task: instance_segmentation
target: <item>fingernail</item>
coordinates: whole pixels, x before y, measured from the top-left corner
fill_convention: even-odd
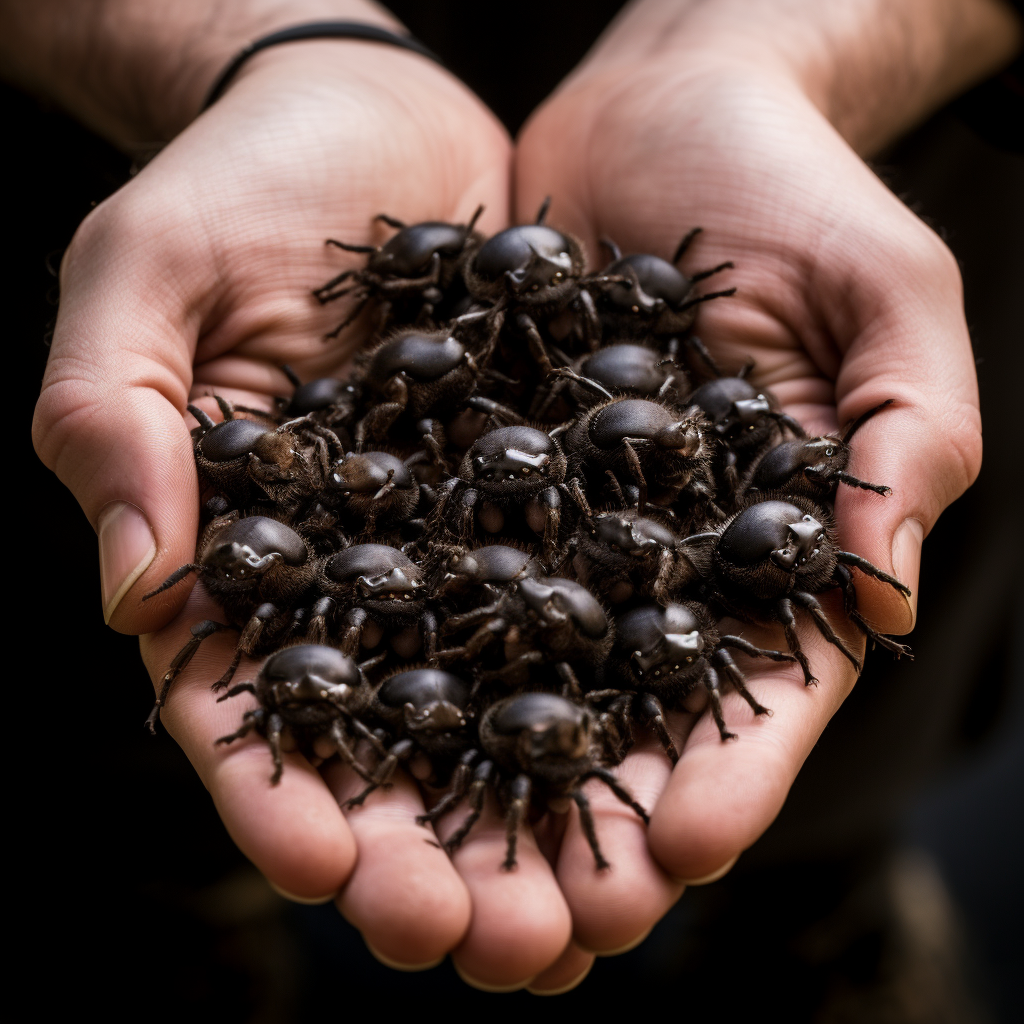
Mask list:
[[[288,892],[268,879],[269,886],[282,897],[292,902],[303,905],[322,905],[330,902],[334,900],[336,894],[332,893],[324,896],[316,897],[301,897]]]
[[[924,531],[923,524],[915,518],[907,518],[893,535],[891,556],[895,577],[909,586],[913,584],[914,590],[910,596],[900,593],[906,603],[910,615],[909,623],[903,632],[910,632],[916,623],[917,607],[917,596],[916,583],[919,573]]]
[[[529,978],[514,984],[501,986],[482,982],[465,973],[453,960],[453,965],[460,978],[468,985],[483,992],[492,993],[506,993],[520,990],[527,987],[533,979]]]
[[[415,964],[411,964],[399,962],[385,956],[372,946],[370,942],[364,937],[364,941],[368,949],[377,960],[386,966],[399,971],[408,972],[417,972],[431,969],[441,964],[444,960],[444,956],[428,962]]]
[[[697,886],[710,884],[724,877],[732,868],[738,862],[739,854],[728,861],[719,868],[707,875],[696,879],[679,879],[678,881],[687,886]]]
[[[640,945],[649,936],[653,926],[625,944],[613,950],[593,950],[581,945],[580,948],[587,952],[592,953],[597,956],[606,957],[610,957],[620,955],[629,951]]]
[[[572,990],[578,986],[589,974],[593,966],[593,960],[576,978],[569,983],[557,988],[551,989],[540,989],[534,988],[529,985],[526,986],[526,991],[538,996],[555,996],[563,994]]]
[[[125,501],[110,503],[101,511],[98,522],[98,534],[102,597],[104,620],[108,623],[124,596],[153,561],[157,550],[154,534],[145,516],[139,508]]]

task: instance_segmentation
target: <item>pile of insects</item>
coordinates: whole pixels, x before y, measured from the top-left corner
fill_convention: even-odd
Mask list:
[[[256,732],[269,743],[275,784],[282,775],[282,747],[340,757],[366,784],[349,803],[358,804],[405,766],[434,796],[424,825],[465,804],[469,810],[445,847],[454,852],[471,831],[491,790],[507,820],[506,870],[515,867],[519,825],[574,801],[598,868],[607,867],[582,783],[597,778],[646,822],[647,815],[613,773],[642,730],[653,730],[673,763],[679,755],[664,716],[699,695],[709,706],[723,741],[732,737],[722,712],[721,690],[731,686],[759,716],[769,712],[748,688],[734,655],[798,663],[808,684],[815,679],[794,627],[799,611],[859,669],[858,658],[834,629],[815,595],[841,588],[846,614],[870,639],[899,655],[907,649],[874,631],[857,611],[853,568],[906,592],[902,583],[837,544],[832,508],[839,485],[889,492],[847,473],[852,437],[874,408],[838,435],[811,437],[750,379],[751,364],[728,376],[692,332],[700,304],[734,293],[704,290],[701,282],[733,266],[729,262],[688,274],[678,268],[700,229],[685,236],[670,261],[652,254],[626,254],[606,240],[610,262],[589,274],[579,241],[546,224],[547,203],[535,221],[484,238],[473,224],[385,222],[395,233],[379,248],[328,240],[341,250],[366,254],[365,267],[346,270],[313,293],[324,304],[351,295],[352,309],[329,338],[361,316],[373,323],[371,342],[356,358],[349,379],[302,380],[282,366],[295,389],[271,413],[220,404],[221,423],[192,405],[194,452],[206,503],[195,561],[171,574],[154,595],[195,573],[223,611],[223,621],[200,621],[167,671],[149,723],[153,728],[175,680],[206,637],[225,629],[239,633],[233,661],[213,687],[225,699],[249,692],[257,702],[223,744]],[[781,623],[789,650],[766,650],[719,627],[725,616],[746,623]],[[232,685],[241,658],[262,660],[255,678]]]

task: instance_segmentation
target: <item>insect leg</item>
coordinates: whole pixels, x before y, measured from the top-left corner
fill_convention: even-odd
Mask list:
[[[480,754],[476,749],[467,752],[462,756],[452,774],[447,791],[431,809],[422,815],[417,816],[416,822],[422,825],[436,821],[461,801],[465,795],[473,776],[472,769],[473,763]]]
[[[403,739],[394,744],[387,753],[384,759],[374,772],[367,785],[359,794],[345,801],[345,807],[350,809],[363,803],[368,796],[378,788],[390,786],[389,781],[400,761],[405,760],[414,752],[414,745],[411,739]]]
[[[682,238],[674,254],[671,262],[674,266],[681,260],[695,239],[704,230],[700,227],[694,227]]]
[[[783,625],[788,645],[795,658],[802,668],[806,685],[817,684],[818,680],[812,674],[807,658],[802,649],[795,628],[795,617],[793,613],[792,604],[788,598],[781,598],[776,603],[775,610],[776,616]]]
[[[204,620],[191,627],[191,638],[181,649],[173,659],[164,675],[160,692],[145,723],[151,734],[155,734],[155,727],[160,715],[160,711],[167,701],[171,687],[177,677],[187,666],[204,640],[215,633],[233,628],[211,620]]]
[[[581,784],[586,778],[594,777],[605,783],[620,801],[631,807],[634,811],[643,821],[648,826],[650,822],[649,816],[644,807],[638,803],[610,770],[600,767],[595,767],[587,772],[581,779]]]
[[[876,485],[861,480],[843,471],[836,472],[836,478],[840,481],[850,486],[873,491],[881,495],[886,496],[891,495],[892,491],[890,487],[883,485]]]
[[[269,620],[273,619],[278,613],[277,607],[271,603],[267,602],[259,606],[242,631],[231,662],[221,677],[213,683],[211,689],[215,692],[219,692],[229,685],[238,667],[243,656],[250,656],[255,650],[262,636],[265,624]]]
[[[580,697],[582,692],[579,682],[571,666],[566,661],[558,661],[555,666],[557,672],[563,683],[562,696],[570,699]]]
[[[579,787],[572,792],[572,796],[577,805],[580,815],[580,820],[585,836],[594,856],[597,870],[605,870],[611,866],[604,856],[600,848],[589,800]]]
[[[647,499],[647,482],[638,456],[629,438],[623,438],[623,443],[627,464],[639,490],[638,515],[643,517]]]
[[[271,750],[274,767],[274,771],[270,780],[272,785],[278,785],[283,772],[283,764],[281,750],[281,735],[284,727],[283,720],[277,712],[270,714],[267,724],[267,739]]]
[[[726,261],[714,267],[695,273],[690,277],[690,281],[694,283],[698,282],[723,271],[726,269],[732,269],[736,265],[731,261]]]
[[[244,692],[255,694],[256,692],[254,685],[248,681],[244,683],[237,684],[216,700],[219,703],[234,697]]]
[[[309,642],[315,644],[323,644],[327,642],[328,633],[327,621],[335,606],[335,601],[327,595],[317,600],[313,607],[313,612],[307,631]]]
[[[672,764],[675,765],[679,759],[679,754],[665,722],[663,706],[656,696],[646,693],[640,696],[640,706],[642,714],[651,724]]]
[[[717,671],[709,664],[705,670],[703,682],[709,696],[712,713],[722,741],[735,738],[737,735],[727,731],[721,701],[721,691]]]
[[[369,617],[365,609],[357,607],[352,609],[345,615],[344,622],[346,627],[341,642],[341,651],[353,658],[359,650],[362,634]]]
[[[794,591],[791,596],[794,601],[809,611],[813,620],[825,639],[838,648],[841,652],[860,673],[862,667],[860,661],[841,638],[835,632],[819,603],[812,595],[799,591]]]
[[[728,651],[720,645],[712,656],[712,660],[715,665],[723,670],[736,690],[748,704],[756,715],[772,715],[772,711],[759,703],[747,687],[745,677],[736,665]],[[780,656],[786,660],[793,660],[790,655]],[[779,651],[770,653],[778,655]]]
[[[501,866],[504,871],[511,871],[517,866],[516,854],[518,831],[524,821],[530,800],[531,784],[530,778],[524,774],[519,774],[511,782],[508,793],[509,799],[505,817],[506,833],[506,857]]]
[[[443,846],[450,856],[458,849],[482,813],[484,799],[487,784],[492,780],[495,769],[494,763],[488,760],[480,763],[475,771],[473,780],[468,791],[467,797],[471,810],[458,829]]]
[[[349,745],[340,721],[336,719],[332,724],[330,732],[332,740],[342,760],[362,778],[368,782],[373,782],[373,776],[362,765]]]
[[[526,336],[530,352],[542,373],[546,375],[551,373],[553,369],[548,353],[535,323],[529,315],[524,313],[517,316],[516,321],[517,326]]]
[[[265,716],[265,712],[261,707],[252,711],[246,712],[243,717],[243,724],[236,732],[220,737],[215,741],[215,745],[222,744],[229,744],[248,735],[255,728],[259,728],[262,723]],[[231,696],[230,692],[227,696]]]
[[[896,578],[886,573],[862,557],[850,552],[842,551],[836,551],[836,557],[839,562],[856,567],[866,574],[881,580],[908,596],[912,593],[910,589]]]
[[[724,635],[719,640],[719,647],[727,647],[739,650],[753,657],[764,657],[776,661],[795,661],[793,655],[775,650],[759,648],[741,637],[732,635]]]

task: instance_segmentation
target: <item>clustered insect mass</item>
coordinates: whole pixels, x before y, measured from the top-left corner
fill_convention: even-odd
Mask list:
[[[624,255],[609,241],[610,264],[588,275],[580,242],[545,223],[546,203],[534,224],[512,227],[486,240],[469,224],[411,224],[381,216],[396,232],[379,248],[330,240],[333,246],[368,255],[363,269],[346,270],[313,293],[322,304],[350,294],[356,302],[329,338],[365,312],[374,333],[348,379],[303,381],[283,366],[295,390],[270,413],[236,410],[221,398],[222,423],[195,407],[194,451],[206,504],[195,562],[177,570],[154,594],[195,573],[223,610],[223,621],[201,621],[167,670],[150,722],[153,728],[174,681],[208,635],[237,630],[236,657],[213,687],[223,700],[248,691],[258,702],[224,744],[256,731],[271,746],[274,784],[281,778],[283,737],[308,755],[337,754],[366,781],[357,804],[406,766],[435,796],[425,824],[467,803],[470,811],[445,845],[453,852],[473,828],[490,788],[507,818],[506,870],[514,867],[520,823],[575,801],[598,868],[606,866],[582,783],[596,777],[646,822],[648,816],[613,774],[641,729],[653,729],[673,763],[679,755],[664,716],[703,692],[723,741],[732,737],[722,711],[722,688],[734,688],[758,716],[769,712],[750,691],[733,654],[799,663],[808,684],[815,679],[793,625],[800,609],[859,668],[814,595],[840,588],[848,616],[870,639],[900,655],[907,649],[874,631],[857,611],[853,569],[906,591],[901,583],[837,544],[832,505],[839,484],[889,493],[846,472],[852,437],[874,408],[840,436],[811,437],[748,377],[752,364],[729,377],[692,332],[698,307],[734,290],[700,291],[699,282],[732,266],[727,263],[687,275],[677,267],[698,233],[688,233],[670,262],[651,254]],[[718,625],[724,616],[783,625],[788,651],[762,649]],[[254,679],[231,686],[242,657],[263,660]]]

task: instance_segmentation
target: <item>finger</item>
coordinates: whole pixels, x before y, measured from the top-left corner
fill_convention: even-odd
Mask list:
[[[509,991],[521,988],[557,961],[571,941],[571,916],[552,871],[539,849],[531,829],[524,825],[518,830],[517,865],[511,872],[501,869],[506,855],[505,824],[489,797],[483,815],[452,859],[470,894],[473,910],[469,931],[452,955],[454,966],[465,982],[484,991]],[[462,824],[467,809],[463,804],[439,823],[438,833],[444,841]]]
[[[197,330],[197,307],[203,288],[194,286],[197,269],[174,256],[152,211],[134,199],[130,185],[89,216],[76,235],[62,266],[60,311],[33,426],[33,440],[40,457],[72,491],[99,535],[104,615],[116,629],[140,633],[163,625],[187,596],[187,584],[144,606],[139,599],[179,566],[192,560],[197,525],[196,476],[189,433],[182,417],[191,380],[191,355]]]
[[[359,851],[358,864],[336,902],[343,916],[361,932],[373,954],[390,966],[409,971],[433,966],[460,942],[469,927],[471,907],[469,892],[431,830],[417,824],[415,818],[425,810],[417,786],[402,772],[396,772],[392,788],[372,793],[363,804],[345,812]],[[340,804],[361,792],[366,784],[350,769],[334,761],[325,771],[325,778]]]
[[[244,694],[220,703],[210,689],[211,682],[219,678],[231,659],[237,636],[223,632],[207,639],[174,685],[161,720],[189,758],[209,792],[229,834],[247,857],[284,893],[313,901],[336,894],[351,873],[356,859],[356,843],[335,800],[317,771],[299,753],[284,754],[284,770],[279,785],[269,783],[273,766],[267,742],[255,733],[229,744],[216,744],[217,739],[238,730],[245,710],[256,705],[251,695]],[[151,674],[157,679],[189,636],[188,626],[202,618],[217,618],[217,609],[198,587],[169,628],[141,638],[142,655]],[[255,666],[246,662],[235,676],[235,683],[255,677]]]
[[[706,712],[695,725],[664,791],[652,813],[648,838],[653,856],[669,875],[681,880],[707,880],[755,842],[776,817],[801,766],[827,724],[855,683],[855,670],[836,648],[801,623],[798,633],[819,685],[805,687],[801,671],[792,665],[755,666],[754,660],[737,658],[754,696],[774,713],[757,717],[735,691],[724,694],[723,707],[727,728],[738,738],[722,742],[712,716]],[[864,645],[843,618],[835,600],[821,601],[837,632],[856,650]],[[747,628],[744,633],[752,642],[772,646],[771,637]]]
[[[585,950],[602,955],[614,955],[635,947],[681,895],[683,886],[665,872],[650,853],[646,826],[632,808],[622,803],[605,784],[595,779],[586,784],[585,791],[590,803],[600,849],[611,866],[603,870],[596,870],[595,858],[583,831],[578,809],[573,808],[558,860],[557,877],[573,918],[574,940]],[[660,745],[645,744],[634,749],[614,773],[631,795],[646,809],[654,808],[670,777],[671,764]]]
[[[855,570],[863,612],[883,631],[903,633],[913,628],[921,544],[942,511],[974,481],[981,463],[981,425],[974,359],[962,305],[962,286],[956,261],[944,244],[877,182],[873,220],[855,215],[842,239],[832,239],[818,259],[833,269],[819,285],[823,309],[843,355],[835,385],[839,424],[847,425],[890,398],[894,403],[867,421],[852,440],[853,456],[848,471],[858,478],[893,488],[888,498],[852,486],[841,486],[835,503],[840,539],[851,550],[910,587],[914,594],[909,599],[891,586]]]
[[[553,965],[535,977],[526,988],[531,994],[548,996],[561,995],[577,987],[588,975],[596,959],[595,955],[582,949],[573,941]]]
[[[853,452],[848,472],[860,479],[892,488],[886,497],[858,488],[841,486],[835,502],[841,545],[902,582],[912,591],[910,596],[858,569],[854,570],[861,611],[881,632],[906,633],[912,629],[916,618],[918,580],[922,543],[943,510],[973,482],[981,465],[981,435],[973,361],[965,326],[962,333],[951,329],[944,340],[937,329],[928,333],[930,356],[919,338],[887,338],[884,345],[861,341],[849,352],[838,381],[840,423],[847,423],[889,398],[896,402],[867,421],[851,442]],[[928,378],[929,368],[944,361],[954,372]]]

